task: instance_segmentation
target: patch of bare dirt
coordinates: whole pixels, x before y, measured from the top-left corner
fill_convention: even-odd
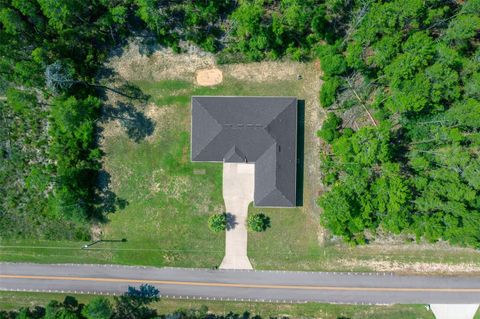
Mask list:
[[[222,71],[217,68],[212,68],[214,69],[202,69],[197,71],[196,76],[196,84],[202,86],[212,86],[220,84],[223,80],[223,75]]]

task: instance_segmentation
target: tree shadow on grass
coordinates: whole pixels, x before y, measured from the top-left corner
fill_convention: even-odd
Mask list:
[[[114,85],[107,85],[99,84],[93,85],[99,90],[103,100],[107,102],[102,109],[102,117],[100,121],[103,122],[116,119],[126,131],[127,135],[133,140],[138,143],[146,137],[153,134],[155,126],[154,122],[143,114],[138,108],[144,107],[151,97],[150,95],[146,94],[137,86],[127,81],[122,80],[116,80]],[[108,104],[108,100],[107,92],[116,95],[115,101],[115,105]],[[105,68],[104,72],[108,73],[109,69]]]
[[[155,123],[141,112],[137,110],[130,104],[123,102],[117,102],[116,107],[108,106],[104,107],[104,114],[107,119],[117,119],[120,123],[122,127],[126,130],[128,137],[138,143],[147,137],[153,134],[155,127]]]
[[[97,177],[96,204],[97,216],[99,216],[100,222],[107,222],[107,215],[113,213],[117,212],[118,209],[124,209],[129,203],[127,200],[119,197],[111,190],[111,176],[108,172],[104,170],[99,170]]]
[[[120,85],[114,89],[110,88],[110,90],[114,90],[115,93],[122,95],[127,98],[137,100],[141,102],[146,102],[150,99],[150,95],[146,94],[137,86],[129,82],[125,82]]]

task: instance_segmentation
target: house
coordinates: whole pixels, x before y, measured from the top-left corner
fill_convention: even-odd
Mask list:
[[[191,160],[197,162],[251,163],[255,165],[254,205],[261,207],[296,207],[297,127],[297,99],[293,97],[247,97],[215,96],[193,96],[191,100],[192,113]]]

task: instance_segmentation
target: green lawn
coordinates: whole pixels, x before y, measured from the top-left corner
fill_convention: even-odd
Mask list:
[[[303,318],[334,319],[339,318],[362,319],[379,319],[383,318],[396,319],[434,319],[433,314],[422,305],[402,305],[380,306],[345,305],[314,303],[297,304],[251,303],[241,302],[205,301],[163,299],[151,306],[157,310],[159,314],[165,314],[170,313],[178,309],[185,309],[198,308],[203,305],[207,306],[210,312],[221,314],[226,314],[231,311],[237,313],[242,314],[247,310],[251,316],[258,315],[264,318],[286,316],[294,318]],[[31,307],[38,305],[45,305],[51,300],[57,300],[62,301],[66,295],[58,294],[14,292],[0,292],[0,310],[11,310],[26,306]],[[74,295],[80,303],[86,303],[94,296],[88,295]]]

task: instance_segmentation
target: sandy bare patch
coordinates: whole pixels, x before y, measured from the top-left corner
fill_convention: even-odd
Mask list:
[[[223,75],[222,71],[217,68],[212,68],[214,69],[206,69],[198,70],[196,74],[196,84],[202,86],[212,86],[220,84],[223,80]]]
[[[170,49],[163,49],[155,51],[152,55],[147,55],[142,53],[139,45],[136,41],[131,41],[124,49],[121,55],[112,57],[107,65],[117,72],[119,76],[128,81],[143,80],[149,80],[158,81],[167,79],[172,80],[176,79],[191,80],[197,69],[208,69],[215,66],[215,60],[212,54],[185,53],[179,54],[175,53]]]
[[[455,274],[480,273],[480,266],[473,263],[464,263],[452,264],[428,262],[420,262],[406,263],[394,261],[378,260],[361,261],[352,259],[343,259],[338,261],[341,268],[349,269],[353,269],[361,267],[365,267],[374,270],[372,271],[387,272],[414,273],[445,273]]]

